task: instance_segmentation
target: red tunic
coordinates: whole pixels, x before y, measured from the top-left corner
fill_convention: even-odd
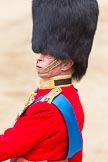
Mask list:
[[[68,149],[68,139],[67,130],[64,119],[60,112],[56,107],[55,105],[47,103],[48,102],[39,102],[30,106],[22,116],[18,118],[13,128],[7,129],[3,135],[0,135],[0,161],[1,161],[16,157],[23,157],[27,159],[28,160],[62,160],[66,158]],[[82,107],[80,102],[79,97],[77,92],[72,85],[67,87],[62,87],[62,94],[69,100],[73,107],[79,126],[81,132],[83,127],[84,121],[84,116]],[[82,150],[77,153],[71,158],[68,160],[71,162],[81,162],[82,160]],[[44,90],[40,89],[35,97],[36,99],[47,94],[51,89]]]

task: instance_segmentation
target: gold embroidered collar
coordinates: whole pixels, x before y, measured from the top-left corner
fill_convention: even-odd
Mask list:
[[[39,89],[49,89],[54,88],[59,86],[60,87],[68,86],[71,85],[72,77],[71,75],[61,75],[63,76],[59,76],[48,79],[44,79],[40,78],[39,81]]]

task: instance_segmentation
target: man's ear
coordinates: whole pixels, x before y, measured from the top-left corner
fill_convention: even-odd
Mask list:
[[[71,60],[67,60],[63,61],[61,70],[64,71],[71,69],[72,69],[72,67],[74,64],[75,63]]]

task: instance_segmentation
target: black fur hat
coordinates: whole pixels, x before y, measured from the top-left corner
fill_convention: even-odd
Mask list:
[[[74,62],[74,71],[73,78],[79,80],[85,74],[88,64],[88,59],[92,46],[93,40],[97,25],[98,15],[99,11],[98,10],[98,5],[96,0],[33,0],[32,5],[33,25],[32,46],[33,51],[37,53],[49,54],[56,57],[56,58],[64,60],[65,59],[72,59]]]

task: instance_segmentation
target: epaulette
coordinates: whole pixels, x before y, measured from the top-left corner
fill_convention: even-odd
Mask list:
[[[59,86],[58,88],[53,89],[46,95],[41,99],[41,102],[46,102],[50,104],[51,104],[54,98],[60,94],[61,94],[62,90]]]

